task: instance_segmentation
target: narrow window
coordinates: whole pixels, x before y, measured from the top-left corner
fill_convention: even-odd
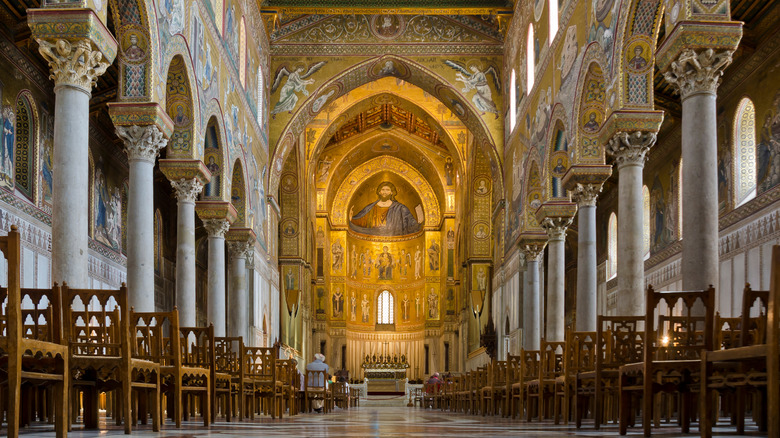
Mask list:
[[[378,299],[378,312],[377,310],[378,319],[377,324],[394,324],[393,297],[389,291],[385,290],[380,295]]]
[[[513,132],[516,124],[516,111],[517,107],[516,84],[516,73],[514,69],[511,71],[510,96],[510,133]]]
[[[608,270],[607,274],[609,279],[616,277],[617,273],[617,249],[618,245],[617,226],[617,218],[614,212],[610,216],[608,224]]]
[[[527,57],[526,61],[527,69],[527,81],[526,94],[530,94],[534,84],[534,77],[536,58],[535,60],[534,36],[533,25],[529,23],[529,25],[526,43],[527,45]]]
[[[559,9],[558,0],[549,0],[549,32],[548,45],[551,45],[553,40],[558,32],[559,26]]]
[[[753,102],[747,98],[743,98],[740,102],[734,120],[734,145],[735,167],[734,171],[735,177],[735,203],[737,207],[754,198],[756,194],[757,179],[756,170],[755,117],[755,108]]]

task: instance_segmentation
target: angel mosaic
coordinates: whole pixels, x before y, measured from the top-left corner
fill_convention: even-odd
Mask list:
[[[303,65],[297,66],[291,73],[284,64],[277,70],[273,84],[270,93],[274,94],[281,84],[282,80],[286,77],[286,80],[280,91],[279,99],[271,112],[272,117],[279,113],[287,111],[291,113],[297,103],[299,98],[297,93],[302,93],[306,96],[309,96],[309,92],[306,87],[315,83],[314,79],[307,79],[325,65],[327,61],[321,61],[311,65],[306,70]]]
[[[448,66],[457,71],[456,76],[457,81],[463,82],[464,86],[461,92],[466,93],[476,89],[476,93],[472,96],[472,101],[476,107],[483,115],[487,112],[495,114],[498,119],[499,113],[496,105],[493,100],[492,93],[488,83],[487,76],[490,75],[493,83],[497,91],[501,91],[499,75],[495,68],[491,65],[485,71],[481,71],[477,65],[471,65],[468,69],[462,64],[458,62],[445,59],[444,63]]]

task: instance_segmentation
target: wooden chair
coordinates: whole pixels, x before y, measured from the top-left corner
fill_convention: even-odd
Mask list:
[[[559,424],[559,414],[562,414],[564,423],[569,424],[570,408],[576,400],[573,396],[576,392],[575,384],[578,373],[595,371],[595,346],[597,333],[585,331],[580,332],[567,330],[565,337],[565,346],[563,360],[563,374],[556,379],[554,397],[554,423]]]
[[[423,391],[423,407],[435,409],[439,408],[439,404],[441,399],[441,393],[442,383],[425,383]]]
[[[305,375],[305,396],[307,413],[312,411],[312,402],[316,400],[321,400],[323,403],[323,410],[327,414],[329,406],[328,402],[329,396],[327,373],[325,370],[320,371],[306,370]]]
[[[242,354],[245,368],[246,384],[250,398],[250,417],[254,419],[254,413],[258,408],[262,408],[264,413],[270,414],[272,418],[282,417],[282,384],[277,378],[276,362],[278,353],[275,347],[244,347]]]
[[[538,370],[539,372],[536,377],[526,382],[525,386],[526,408],[526,418],[528,422],[532,421],[534,411],[538,412],[540,421],[544,418],[548,418],[552,409],[548,402],[554,397],[555,385],[556,379],[563,374],[563,353],[565,346],[565,342],[548,342],[542,338],[540,346],[540,358]]]
[[[127,302],[127,290],[124,284],[117,290],[72,289],[66,285],[62,286],[64,300],[63,315],[71,365],[71,373],[68,384],[73,397],[72,416],[76,417],[79,392],[84,405],[83,415],[85,429],[98,428],[98,393],[113,391],[118,401],[118,410],[114,413],[117,426],[124,419],[124,432],[129,435],[139,419],[145,425],[151,415],[153,431],[160,431],[160,408],[158,394],[160,390],[160,348],[162,333],[158,330],[138,329],[130,320]]]
[[[68,348],[62,335],[62,326],[60,318],[61,290],[56,284],[51,290],[21,289],[20,266],[20,236],[16,226],[12,226],[7,236],[0,237],[0,249],[8,262],[8,288],[0,288],[0,370],[7,375],[7,397],[7,436],[18,436],[19,428],[31,418],[31,412],[21,409],[23,383],[41,384],[53,387],[54,415],[56,435],[61,438],[67,435],[68,423],[68,388],[66,381],[69,371]],[[23,308],[22,301],[29,298],[33,307]]]
[[[711,351],[713,347],[714,300],[715,292],[713,287],[701,291],[657,292],[651,286],[647,288],[645,326],[650,333],[651,328],[656,327],[655,336],[647,336],[643,361],[619,367],[620,389],[620,434],[624,435],[633,419],[632,398],[636,395],[642,396],[642,425],[645,436],[651,436],[654,402],[659,392],[680,394],[678,417],[683,433],[688,433],[692,414],[693,392],[698,392],[700,385],[694,385],[700,371],[701,351]],[[665,314],[661,314],[662,304],[667,309]],[[673,315],[677,306],[679,315]]]
[[[466,412],[466,408],[468,397],[468,378],[469,380],[468,373],[455,377],[454,382],[455,386],[454,390],[455,406],[455,412]]]
[[[242,421],[245,415],[243,383],[243,362],[240,357],[243,341],[243,337],[214,337],[214,364],[211,379],[212,387],[211,410],[211,418],[215,422],[219,409],[219,405],[226,421],[230,421],[237,416],[237,411],[240,412],[240,417]]]
[[[482,415],[497,415],[500,408],[502,415],[506,410],[506,403],[507,387],[506,383],[507,375],[507,361],[492,361],[487,368],[487,384],[481,389]]]
[[[608,413],[612,419],[617,418],[616,408],[619,397],[619,368],[626,364],[638,362],[643,360],[645,337],[644,324],[645,316],[607,316],[599,315],[597,319],[594,371],[582,371],[577,373],[575,383],[576,391],[575,416],[577,429],[581,427],[583,417],[588,406],[592,404],[593,408],[594,426],[597,431],[606,421],[605,417]]]
[[[331,389],[333,400],[333,405],[342,409],[349,409],[349,388],[347,382],[336,382],[331,385]]]
[[[510,365],[512,369],[513,380],[516,382],[511,385],[511,402],[510,409],[513,419],[518,415],[522,418],[525,404],[526,384],[531,380],[537,378],[539,374],[540,356],[540,350],[526,350],[522,349],[519,356],[510,356],[512,359]]]
[[[289,411],[289,415],[292,416],[296,414],[297,407],[295,402],[296,400],[297,389],[295,385],[295,381],[297,376],[297,361],[294,359],[276,359],[277,379],[281,384],[282,396],[282,404],[281,411],[285,412],[285,404]]]
[[[175,400],[180,398],[182,402],[182,420],[187,421],[196,401],[199,401],[204,426],[208,426],[211,422],[211,380],[214,363],[214,338],[213,325],[206,327],[178,327],[180,360],[177,364],[175,361],[168,366],[162,368],[163,376],[167,376],[167,383],[175,385],[173,388]],[[174,309],[176,320],[174,324],[178,325],[178,311]],[[171,335],[169,341],[172,348],[174,335]]]
[[[737,390],[737,400],[735,408],[737,433],[744,434],[745,392],[749,390],[758,391],[764,403],[760,403],[760,413],[758,417],[759,429],[767,432],[770,437],[780,436],[780,416],[769,410],[777,407],[780,403],[780,246],[774,245],[772,252],[772,267],[769,291],[751,291],[748,283],[743,297],[741,346],[724,350],[703,352],[701,360],[701,392],[699,408],[701,437],[711,437],[715,407],[713,391]],[[756,300],[761,300],[766,307],[766,322],[764,334],[750,321],[750,311]]]

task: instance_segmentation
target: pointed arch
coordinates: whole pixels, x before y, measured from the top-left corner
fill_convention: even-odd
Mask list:
[[[231,193],[230,200],[237,212],[237,218],[233,225],[239,227],[248,227],[247,218],[247,203],[248,205],[246,182],[246,174],[245,176],[243,161],[239,158],[234,163],[232,173],[230,188]]]
[[[119,69],[118,100],[125,102],[144,102],[161,100],[163,96],[155,96],[154,83],[155,74],[160,58],[157,22],[154,18],[154,10],[147,9],[154,3],[134,0],[109,0],[108,10],[112,15],[117,33],[116,38],[118,43],[117,60]]]
[[[619,76],[618,83],[620,88],[616,104],[616,108],[654,109],[654,88],[653,78],[655,62],[656,43],[663,15],[663,0],[631,0],[627,8],[621,7],[618,22],[622,28],[616,29],[617,40],[615,46],[621,49],[620,53],[616,53],[612,68],[612,77]],[[635,57],[635,51],[639,46],[642,50],[640,56],[646,61],[629,68],[629,60]]]
[[[198,150],[193,147],[196,122],[196,111],[192,91],[190,76],[185,60],[188,56],[177,54],[172,57],[167,71],[166,82],[165,108],[174,125],[174,129],[166,148],[166,156],[170,158],[191,158],[196,156]]]
[[[376,298],[377,314],[377,324],[394,324],[394,319],[395,308],[394,304],[395,300],[393,295],[389,289],[383,289]]]
[[[225,191],[225,174],[226,174],[224,150],[222,145],[224,144],[222,130],[220,127],[219,120],[216,116],[211,116],[207,124],[204,136],[204,163],[211,173],[211,181],[205,185],[201,195],[201,199],[206,200],[223,200]]]
[[[501,172],[501,153],[503,149],[503,138],[494,138],[485,121],[476,110],[471,101],[452,89],[451,85],[444,78],[427,68],[409,59],[393,55],[386,55],[361,62],[325,82],[302,103],[298,105],[292,117],[278,135],[273,134],[276,141],[273,154],[271,170],[269,174],[269,194],[279,193],[279,182],[286,157],[290,154],[305,126],[319,113],[323,96],[330,96],[327,101],[333,101],[356,88],[386,75],[379,74],[382,65],[391,60],[396,71],[391,75],[421,88],[436,98],[451,111],[459,117],[469,131],[475,136],[474,144],[483,149],[491,164],[495,180],[494,189],[500,194],[503,190],[503,172]],[[313,110],[315,102],[319,100],[317,111]]]
[[[599,143],[598,135],[606,118],[606,85],[603,67],[603,51],[598,43],[594,42],[587,47],[579,74],[579,80],[575,100],[576,106],[573,115],[574,136],[577,146],[575,150],[574,160],[576,164],[583,163],[591,163],[603,164],[605,159],[604,149]]]
[[[524,182],[525,204],[522,209],[524,212],[524,224],[521,224],[520,229],[523,230],[536,229],[540,227],[535,216],[536,211],[539,207],[544,202],[545,196],[543,177],[540,168],[541,158],[536,148],[531,148],[526,158],[526,166],[525,175],[527,176]]]

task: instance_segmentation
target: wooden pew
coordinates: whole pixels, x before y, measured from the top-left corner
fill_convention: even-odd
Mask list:
[[[619,368],[625,364],[639,362],[644,358],[645,333],[644,328],[645,316],[608,316],[598,315],[597,322],[594,371],[578,371],[575,384],[576,392],[575,416],[577,428],[581,427],[582,419],[587,408],[591,401],[593,406],[594,427],[598,430],[602,424],[606,423],[604,414],[614,412],[619,395]],[[616,414],[610,416],[616,419]]]
[[[699,402],[700,430],[701,437],[711,437],[715,407],[713,391],[734,388],[738,391],[736,410],[736,429],[739,434],[744,433],[744,418],[745,412],[744,393],[747,389],[758,390],[766,402],[761,404],[761,412],[759,416],[759,427],[767,432],[770,437],[780,436],[780,416],[775,412],[780,402],[780,246],[774,245],[772,252],[772,267],[769,291],[752,291],[747,284],[743,297],[741,346],[717,351],[705,351],[701,358],[701,394]],[[764,332],[751,322],[749,311],[757,299],[766,306],[766,323]]]
[[[699,386],[694,384],[700,370],[701,351],[712,351],[713,345],[714,302],[715,292],[713,287],[704,290],[688,291],[658,292],[648,285],[645,324],[648,332],[655,326],[655,336],[647,336],[643,362],[624,365],[619,368],[620,384],[620,434],[625,435],[633,418],[632,398],[635,394],[642,396],[642,408],[643,430],[646,437],[651,435],[655,395],[661,392],[676,393],[681,395],[678,417],[683,433],[688,433],[692,414],[693,392],[698,392]],[[673,315],[674,309],[679,306],[681,315]],[[667,313],[661,314],[662,303],[666,305]]]
[[[69,368],[68,348],[62,334],[62,324],[60,319],[61,291],[57,284],[51,289],[40,290],[30,289],[21,290],[20,265],[20,253],[21,249],[20,236],[16,226],[12,226],[7,236],[0,237],[0,249],[8,262],[8,288],[0,288],[0,369],[7,374],[7,429],[8,436],[17,436],[20,427],[28,417],[21,408],[22,384],[26,382],[49,385],[54,388],[55,420],[56,437],[63,437],[67,435],[68,423],[68,387],[65,380],[70,373]],[[33,308],[23,309],[22,303],[24,298],[30,298]]]
[[[210,405],[212,396],[211,391],[212,387],[211,380],[215,360],[214,351],[214,337],[213,324],[207,327],[179,327],[180,349],[180,363],[163,369],[163,376],[167,376],[173,382],[180,385],[179,393],[181,392],[183,420],[189,420],[190,407],[195,405],[196,398],[200,403],[200,410],[205,427],[211,423],[211,409]],[[178,325],[178,313],[175,308],[177,320]]]
[[[528,422],[532,422],[534,406],[538,412],[540,421],[545,417],[549,417],[550,413],[547,402],[554,397],[555,385],[556,379],[563,374],[563,353],[565,346],[565,342],[548,342],[542,338],[540,346],[540,359],[538,369],[538,375],[534,378],[527,381],[525,386],[526,408],[526,418]]]
[[[576,402],[575,391],[576,377],[580,373],[595,371],[595,346],[597,333],[585,331],[579,332],[568,329],[565,336],[565,346],[563,358],[563,374],[556,379],[554,397],[554,415],[555,423],[559,424],[559,414],[561,414],[566,425],[569,421],[570,407]]]
[[[130,321],[127,299],[127,289],[124,284],[117,290],[73,289],[63,284],[64,305],[62,309],[71,365],[71,373],[68,384],[75,401],[80,391],[84,404],[84,422],[87,429],[98,427],[98,396],[100,392],[115,390],[120,406],[115,414],[117,426],[124,419],[124,432],[129,435],[138,418],[145,425],[150,414],[154,431],[160,431],[160,408],[158,394],[160,390],[160,345],[162,341],[162,332],[148,327],[138,327]],[[76,403],[72,408],[74,418],[78,407]]]

